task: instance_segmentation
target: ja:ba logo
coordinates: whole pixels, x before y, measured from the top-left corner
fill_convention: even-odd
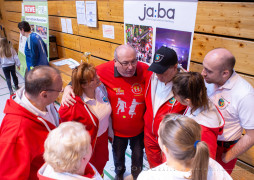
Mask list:
[[[150,7],[146,8],[146,4],[144,4],[144,14],[142,18],[139,15],[138,19],[142,21],[145,20],[146,16],[150,17],[159,18],[163,18],[167,17],[169,19],[174,19],[175,15],[175,9],[171,8],[167,9],[163,8],[160,7],[160,3],[158,3],[158,7],[156,10],[154,7]]]

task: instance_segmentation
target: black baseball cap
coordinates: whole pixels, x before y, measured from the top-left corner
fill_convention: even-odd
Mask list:
[[[154,72],[158,74],[163,74],[169,67],[178,63],[178,60],[176,52],[173,49],[163,46],[156,51],[154,55],[153,62],[148,69],[150,71]]]

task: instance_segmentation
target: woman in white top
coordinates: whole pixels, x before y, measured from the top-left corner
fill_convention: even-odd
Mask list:
[[[209,157],[209,151],[207,146],[205,142],[201,141],[201,129],[200,125],[193,120],[185,116],[180,115],[176,114],[171,114],[165,116],[160,125],[158,132],[159,136],[158,141],[161,148],[166,157],[166,162],[154,168],[147,171],[144,171],[139,175],[138,180],[148,180],[181,179],[204,180],[228,180],[232,179],[229,175],[216,161]]]
[[[91,142],[90,144],[91,139],[89,133],[85,130],[85,126],[80,123],[76,122],[67,122],[60,124],[60,126],[50,132],[44,144],[45,151],[43,156],[46,163],[39,169],[38,174],[39,179],[42,180],[56,179],[63,180],[86,180],[90,179],[97,180],[102,180],[101,176],[94,167],[89,162],[92,153]]]
[[[61,105],[59,112],[60,117],[63,122],[70,121],[74,121],[79,122],[86,126],[86,130],[90,133],[93,153],[90,161],[96,168],[100,174],[103,174],[103,170],[109,157],[108,152],[108,130],[110,117],[112,109],[108,99],[106,89],[97,76],[95,67],[93,65],[83,62],[77,67],[73,70],[72,75],[72,85],[75,96],[74,98],[76,102],[73,106],[67,106]]]
[[[173,78],[173,85],[172,89],[174,94],[175,99],[182,104],[187,106],[186,110],[184,113],[184,115],[189,117],[196,121],[201,127],[201,140],[206,142],[208,146],[210,155],[211,158],[216,159],[217,145],[217,137],[223,133],[223,129],[225,122],[223,117],[219,110],[208,98],[204,80],[201,74],[197,72],[185,72],[179,73]]]
[[[9,90],[11,95],[13,94],[13,90],[11,84],[11,76],[12,76],[16,91],[18,89],[19,89],[18,83],[18,79],[16,75],[15,64],[20,70],[20,62],[18,56],[16,52],[6,38],[1,38],[0,41],[0,63],[2,66],[3,71],[5,76],[8,87]]]

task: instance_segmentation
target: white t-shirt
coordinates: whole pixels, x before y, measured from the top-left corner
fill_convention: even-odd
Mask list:
[[[152,97],[153,111],[153,116],[155,117],[156,114],[161,105],[165,103],[166,101],[172,97],[173,97],[172,88],[172,81],[165,84],[165,83],[160,81],[156,75],[157,74],[153,73],[151,83],[151,93]]]
[[[191,171],[186,172],[180,171],[178,171],[166,165],[168,164],[164,163],[160,165],[147,171],[142,171],[138,177],[137,179],[140,180],[166,180],[164,179],[171,180],[182,180],[186,179],[191,176]],[[211,158],[209,158],[208,172],[207,179],[208,180],[232,180],[231,176],[223,169],[221,165]]]
[[[84,94],[83,93],[83,97],[82,97],[84,101],[87,105],[90,111],[98,118],[99,122],[98,137],[102,135],[108,129],[109,125],[109,119],[112,111],[111,106],[108,99],[106,92],[106,90],[100,88],[104,88],[104,86],[100,86],[95,89],[95,99],[91,99]]]
[[[254,129],[254,118],[253,120],[254,112],[254,90],[252,86],[246,81],[237,74],[238,73],[233,72],[232,76],[229,78],[223,86],[218,87],[214,84],[206,84],[208,96],[215,105],[217,105],[225,120],[225,124],[224,129],[222,135],[218,136],[218,140],[225,141],[232,141],[236,140],[240,138],[242,134],[243,128],[248,129]]]

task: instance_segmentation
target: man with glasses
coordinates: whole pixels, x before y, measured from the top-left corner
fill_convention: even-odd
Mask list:
[[[0,179],[10,180],[13,179],[37,179],[37,172],[44,162],[43,158],[44,142],[49,132],[50,131],[59,125],[59,117],[56,109],[53,104],[59,94],[62,90],[62,81],[59,71],[49,66],[37,66],[25,74],[25,86],[17,91],[15,95],[11,96],[11,98],[7,100],[4,112],[6,114],[2,122],[0,130]]]
[[[136,179],[139,174],[142,170],[143,160],[143,150],[144,146],[143,139],[144,135],[143,130],[144,126],[144,122],[143,118],[145,110],[145,100],[144,96],[145,92],[145,78],[148,77],[148,65],[137,61],[135,49],[129,45],[121,45],[115,49],[114,60],[103,64],[96,67],[97,73],[100,77],[100,79],[107,89],[109,99],[112,109],[112,124],[114,133],[113,146],[113,155],[116,175],[115,179],[123,179],[123,175],[126,169],[125,164],[125,153],[129,140],[130,142],[130,147],[132,151],[131,160],[132,158],[131,172],[134,179]],[[74,93],[70,93],[70,87],[67,87],[61,103],[66,105],[74,102],[70,95],[74,96]]]

